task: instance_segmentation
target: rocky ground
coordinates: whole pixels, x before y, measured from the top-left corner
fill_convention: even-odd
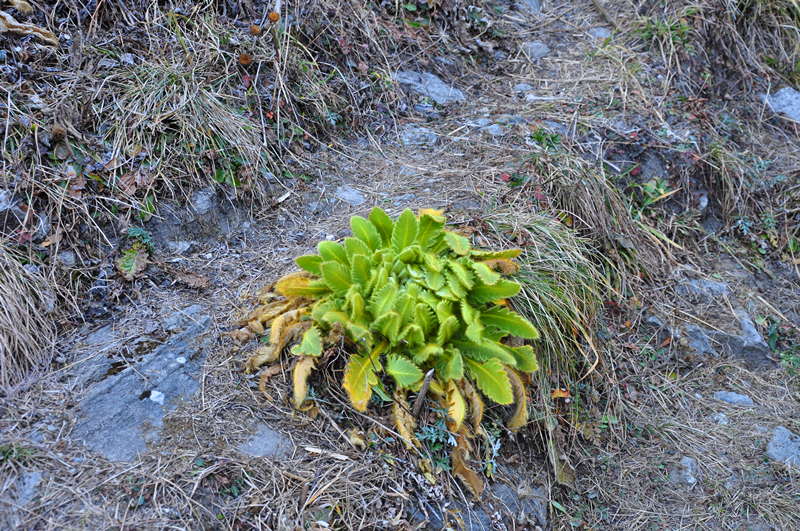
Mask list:
[[[364,136],[306,154],[297,168],[309,179],[275,182],[275,202],[255,217],[223,188],[197,189],[184,207],[163,205],[146,227],[156,248],[141,279],[121,284],[110,264],[92,288],[86,318],[63,337],[51,372],[2,404],[0,514],[1,529],[627,529],[787,530],[800,528],[800,418],[795,337],[800,337],[800,273],[792,262],[758,261],[738,248],[703,184],[687,177],[685,162],[675,156],[700,133],[697,121],[669,110],[671,94],[657,102],[647,99],[670,74],[670,65],[654,59],[631,76],[629,52],[609,21],[588,2],[559,5],[528,0],[518,5],[503,5],[496,19],[506,33],[486,64],[468,64],[463,55],[434,55],[431,63],[398,71],[395,80],[407,95],[400,119]],[[687,194],[669,205],[672,243],[657,244],[659,276],[617,287],[618,299],[605,301],[603,382],[617,401],[573,406],[600,409],[594,426],[563,414],[565,455],[576,475],[569,487],[556,483],[542,434],[535,426],[521,436],[504,435],[495,480],[483,500],[474,500],[445,476],[431,486],[388,434],[365,450],[351,446],[335,395],[323,397],[316,417],[292,410],[287,370],[274,374],[262,394],[258,376],[242,369],[254,346],[237,344],[227,334],[259,289],[293,268],[292,258],[312,251],[318,240],[340,240],[348,234],[349,217],[379,206],[391,214],[424,206],[443,208],[458,223],[469,224],[502,209],[535,209],[549,200],[542,161],[557,166],[556,145],[568,146],[571,164],[605,168],[620,187],[635,166],[639,184],[660,179],[686,184]],[[774,157],[790,167],[798,136],[773,109],[799,121],[797,95],[785,88],[766,104]],[[362,418],[362,430],[387,420]],[[731,108],[754,105],[755,98],[730,103]]]

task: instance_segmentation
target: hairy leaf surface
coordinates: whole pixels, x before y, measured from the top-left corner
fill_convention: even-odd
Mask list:
[[[482,363],[477,362],[467,357],[465,360],[472,376],[479,389],[490,399],[499,404],[505,405],[513,403],[513,395],[510,382],[503,366],[497,359],[492,359]]]

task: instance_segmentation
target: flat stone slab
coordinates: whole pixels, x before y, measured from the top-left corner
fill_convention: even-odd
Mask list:
[[[253,457],[269,457],[290,455],[292,449],[292,445],[289,437],[277,431],[273,430],[263,423],[259,423],[254,434],[236,449],[241,453]]]
[[[754,406],[754,402],[752,400],[749,396],[727,391],[718,391],[714,396],[715,399],[725,402],[732,405],[750,406]]]
[[[535,62],[549,54],[550,50],[548,46],[543,43],[538,41],[532,42],[524,42],[521,47],[523,54],[527,56],[531,61]]]
[[[400,133],[400,139],[404,146],[409,147],[415,146],[422,147],[430,147],[435,146],[438,142],[438,136],[435,131],[428,128],[408,125]]]
[[[791,119],[800,122],[800,92],[790,87],[786,87],[767,97],[762,96],[773,110],[778,113],[782,114]]]
[[[352,206],[358,206],[364,203],[365,199],[362,192],[348,185],[338,187],[335,193],[336,197],[348,203]]]
[[[773,431],[773,437],[768,444],[766,454],[770,459],[779,460],[790,466],[800,467],[800,437],[783,426],[778,426]]]
[[[199,337],[210,325],[211,317],[195,315],[183,322],[186,328],[136,361],[116,374],[109,374],[91,389],[79,402],[79,414],[70,438],[82,443],[90,449],[101,453],[110,461],[131,461],[138,453],[146,451],[146,442],[157,440],[164,415],[183,401],[191,399],[198,389],[203,364],[213,342],[211,337]]]
[[[466,100],[465,94],[460,90],[445,83],[436,75],[425,72],[420,72],[400,71],[395,76],[395,80],[405,90],[421,94],[428,97],[436,103],[442,105],[452,102]]]

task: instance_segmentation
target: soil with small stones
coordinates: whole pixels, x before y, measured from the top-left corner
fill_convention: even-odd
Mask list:
[[[302,171],[309,179],[289,182],[290,193],[251,220],[244,209],[230,211],[225,189],[210,190],[216,226],[192,233],[184,219],[153,220],[145,228],[158,236],[148,269],[133,284],[119,280],[88,304],[94,316],[64,336],[52,371],[3,403],[0,430],[0,528],[5,529],[414,529],[418,526],[478,529],[619,529],[786,530],[800,528],[797,468],[766,456],[776,427],[800,433],[798,370],[778,354],[790,349],[800,326],[800,272],[780,260],[754,262],[752,256],[719,244],[726,231],[713,209],[699,210],[700,186],[665,207],[718,231],[714,239],[676,232],[667,236],[680,240],[659,279],[620,289],[622,296],[605,304],[603,338],[611,345],[606,374],[622,408],[607,411],[596,425],[584,425],[567,412],[558,419],[568,435],[566,456],[577,472],[571,487],[556,484],[539,428],[503,436],[496,483],[535,491],[548,514],[523,521],[505,498],[489,494],[477,502],[444,474],[430,486],[398,442],[365,418],[339,419],[343,399],[323,379],[311,380],[321,404],[314,416],[292,410],[288,364],[259,391],[259,374],[247,374],[242,367],[255,345],[238,344],[226,335],[261,288],[292,269],[294,257],[314,252],[318,240],[343,240],[349,233],[349,218],[379,206],[395,217],[405,208],[444,208],[452,223],[478,226],[483,215],[501,208],[535,209],[548,200],[536,188],[537,170],[529,164],[532,151],[554,137],[587,160],[600,156],[621,171],[618,187],[637,177],[623,171],[633,164],[646,174],[638,182],[659,178],[684,183],[689,163],[652,133],[662,129],[656,114],[637,114],[612,101],[627,87],[606,78],[586,56],[604,44],[590,29],[612,28],[587,1],[573,7],[547,4],[538,16],[518,6],[504,6],[503,49],[477,68],[456,53],[428,66],[467,95],[464,101],[437,106],[422,94],[410,93],[395,128],[379,137],[355,138],[306,155]],[[167,324],[188,309],[211,320],[195,337],[205,346],[203,366],[194,375],[197,390],[166,410],[135,457],[114,461],[80,442],[92,434],[80,433],[81,403],[118,370],[136,373],[140,359],[188,328],[192,320]],[[712,333],[741,334],[740,313],[747,313],[772,351],[758,368],[722,349]],[[686,324],[706,330],[716,354],[701,355],[688,346]],[[721,282],[728,290],[710,298],[678,289],[687,280]],[[539,40],[549,51],[533,63],[519,53],[516,43]],[[365,450],[350,445],[350,428],[383,435]],[[732,405],[714,397],[719,390],[750,396],[753,406]],[[265,455],[252,455],[253,434],[276,438]],[[655,60],[646,66],[654,80],[670,71]],[[693,130],[690,118],[671,124],[676,136]],[[101,342],[86,340],[99,330],[113,331]],[[797,146],[798,137],[786,134],[786,152]],[[87,379],[88,366],[109,369]],[[148,373],[140,373],[143,393],[148,387]],[[388,416],[377,415],[375,423],[390,423]],[[419,127],[433,135],[419,139]]]

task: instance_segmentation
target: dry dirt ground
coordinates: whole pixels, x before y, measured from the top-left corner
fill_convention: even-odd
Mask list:
[[[663,107],[649,100],[624,60],[623,44],[590,36],[590,28],[614,29],[587,1],[560,5],[548,4],[539,16],[509,8],[506,41],[542,41],[551,51],[533,64],[520,55],[505,58],[520,64],[497,74],[491,64],[464,66],[464,76],[443,79],[465,91],[468,99],[431,113],[410,110],[381,133],[332,143],[327,150],[306,154],[298,170],[308,178],[291,182],[291,194],[252,220],[242,218],[223,237],[202,239],[181,255],[158,245],[151,267],[115,302],[101,301],[107,316],[79,323],[62,340],[53,370],[2,405],[0,488],[2,529],[367,529],[435,527],[434,508],[448,517],[450,528],[480,529],[484,523],[463,524],[482,506],[496,529],[524,529],[493,500],[475,501],[442,473],[435,487],[426,483],[403,448],[373,424],[391,422],[386,416],[371,420],[344,413],[337,394],[319,395],[320,407],[315,417],[292,410],[288,367],[271,377],[265,394],[258,390],[259,377],[242,371],[253,344],[238,345],[226,335],[260,288],[293,269],[293,257],[312,252],[318,240],[344,238],[350,217],[380,206],[394,216],[407,207],[442,207],[456,224],[477,226],[493,212],[536,209],[546,198],[546,186],[508,184],[539,171],[530,164],[532,152],[554,165],[560,160],[543,150],[543,134],[554,134],[577,155],[572,161],[600,168],[609,130],[635,144],[637,135],[654,137],[666,122]],[[498,462],[511,484],[539,488],[548,519],[530,524],[551,529],[656,530],[800,530],[800,486],[796,469],[767,456],[767,447],[778,425],[800,433],[800,387],[793,366],[777,354],[758,368],[730,356],[698,355],[674,333],[686,324],[738,334],[739,312],[747,311],[767,341],[771,334],[785,352],[800,326],[800,277],[796,268],[776,263],[763,268],[713,238],[696,238],[691,246],[661,245],[660,277],[618,286],[618,297],[606,301],[603,321],[606,358],[600,384],[614,396],[597,405],[576,403],[573,407],[601,407],[599,422],[587,425],[568,412],[560,416],[567,458],[576,471],[572,486],[557,485],[540,428],[534,425],[520,435],[502,434]],[[92,386],[75,376],[96,357],[135,366],[135,350],[161,344],[173,334],[163,323],[195,304],[212,322],[203,335],[212,347],[198,375],[198,393],[166,414],[157,439],[132,461],[113,462],[73,438],[77,406]],[[267,457],[246,456],[237,449],[250,438],[256,421],[262,421],[291,443],[289,452]],[[728,288],[724,295],[697,296],[676,287],[687,278],[723,282]],[[775,118],[775,159],[788,156],[797,147],[797,138]],[[346,431],[353,427],[383,436],[365,451],[350,446]],[[401,135],[410,125],[423,126],[435,134],[435,145],[402,142]],[[721,390],[750,396],[751,405],[731,405],[714,397]],[[105,344],[86,343],[89,334],[110,324],[116,334]],[[653,84],[670,76],[669,64],[644,65]],[[173,269],[196,274],[201,288],[192,288]],[[678,122],[673,135],[691,135],[691,123]],[[665,165],[648,171],[681,179]],[[512,89],[521,82],[532,86],[526,93]],[[624,152],[611,164],[625,167]],[[484,127],[498,122],[499,135]]]

